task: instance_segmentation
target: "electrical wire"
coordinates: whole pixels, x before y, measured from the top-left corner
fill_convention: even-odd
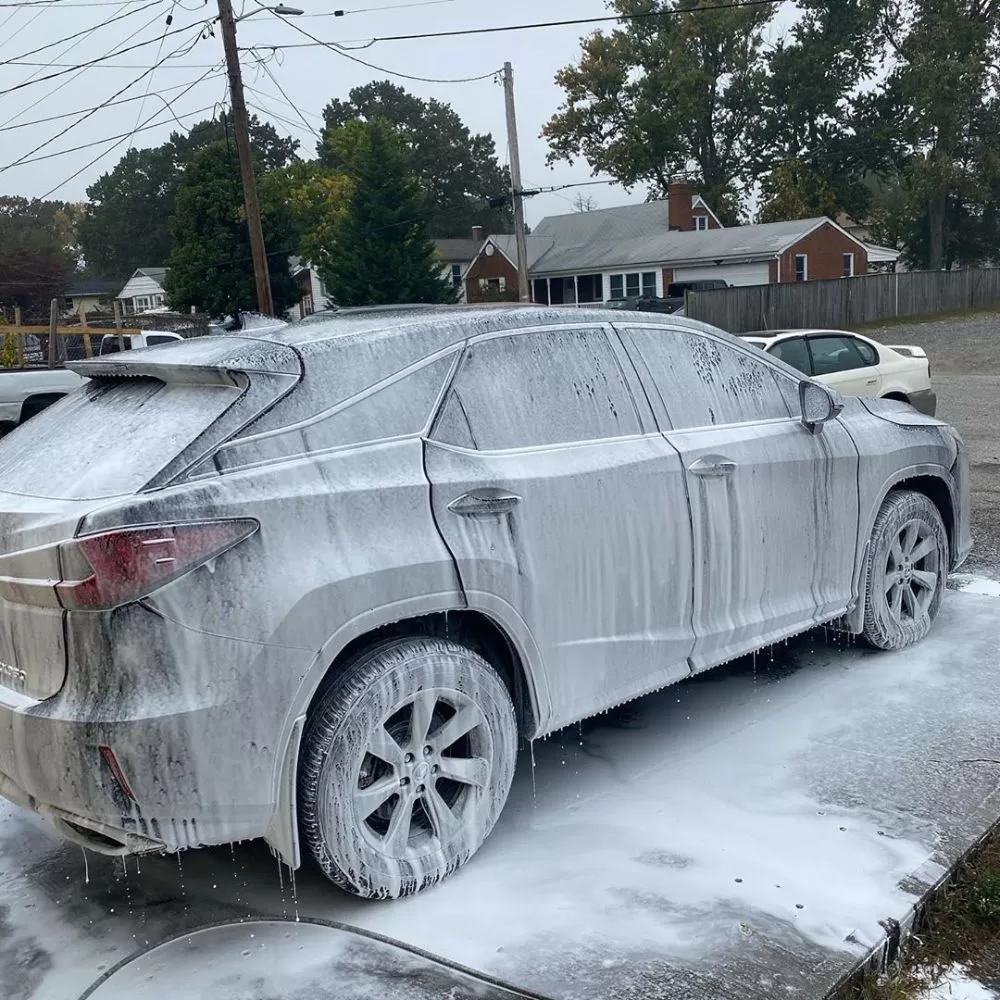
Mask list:
[[[150,119],[146,119],[147,124],[138,124],[127,132],[80,144],[76,146],[54,152],[44,154],[24,160],[18,165],[22,166],[44,161],[95,147],[110,142],[128,139],[137,133],[161,127],[165,123],[160,122],[152,123]],[[214,104],[178,116],[170,106],[170,102],[165,102],[165,107],[157,110],[157,116],[165,110],[170,111],[171,116],[180,128],[184,129],[183,119],[208,113],[216,109]],[[178,98],[185,95],[181,94]]]
[[[103,109],[105,103],[94,107],[41,144],[35,147],[13,161],[0,167],[0,174],[22,163],[27,159]],[[184,42],[179,46],[126,85],[118,90],[109,100],[113,100],[135,85],[144,78],[155,71],[159,64],[177,56],[191,50],[200,38],[203,29],[199,25],[199,33],[190,43]],[[189,31],[191,26],[187,26],[185,30]]]
[[[46,200],[54,193],[84,172],[110,153],[124,142],[126,138],[120,138],[111,146],[79,168],[72,174],[41,196],[41,200]],[[212,71],[208,70],[192,83],[178,96],[165,104],[166,108],[172,112],[172,107],[175,103],[192,90],[209,76]],[[142,124],[148,124],[162,113],[164,109],[160,108]]]
[[[0,133],[17,130],[81,115],[92,109],[87,108],[63,113],[12,125],[0,126]],[[127,98],[106,102],[103,107],[108,108],[142,100],[145,95],[137,95]],[[181,84],[163,88],[163,92],[181,89],[186,84]],[[197,67],[180,66],[176,68],[188,69],[195,68],[208,68],[204,66]]]
[[[0,60],[0,66],[16,63],[26,58],[69,41],[87,36],[100,29],[143,12],[153,7],[161,6],[168,0],[153,0],[143,6],[125,12],[115,16],[99,24],[86,28],[57,40],[37,47],[10,59]],[[119,6],[127,6],[127,4],[119,4]]]
[[[99,65],[117,56],[160,42],[160,36],[126,47],[113,50],[104,55],[73,66],[73,67],[23,82],[14,86],[0,90],[0,97],[10,94],[34,83],[39,83],[65,75],[73,70],[80,70]],[[165,37],[170,37],[190,30],[193,25],[187,25],[167,32]],[[200,32],[209,29],[211,21],[199,25]]]
[[[265,60],[258,58],[258,64],[275,85],[289,107],[293,109],[305,127],[309,131],[318,139],[322,138],[320,134],[315,127],[310,124],[296,104],[291,100],[267,65]]]
[[[154,65],[159,63],[167,30],[171,25],[173,17],[173,3],[171,3],[171,10],[165,20],[165,24],[156,53],[154,60]],[[137,128],[140,121],[155,73],[150,73],[146,80],[146,85],[136,118],[134,127]],[[131,140],[126,152],[132,148]]]
[[[86,69],[78,69],[75,64],[62,64],[69,66],[71,75],[66,79],[51,89],[42,97],[27,105],[3,122],[2,126],[8,125],[21,117],[30,110],[42,103],[71,84],[86,72]],[[157,13],[148,21],[127,37],[126,41],[136,38],[159,19],[161,14]],[[39,68],[28,76],[25,83],[33,82],[42,69],[50,68],[52,64],[43,63],[37,64]],[[75,48],[81,42],[75,41],[58,55],[61,56]],[[118,4],[119,11],[125,7],[130,0]]]
[[[277,18],[310,40],[308,46],[315,45],[321,46],[354,62],[388,75],[412,81],[436,84],[454,84],[475,82],[495,78],[502,71],[496,70],[478,76],[454,79],[437,79],[412,75],[392,70],[373,64],[353,55],[336,43],[324,42],[285,17],[275,12]],[[298,45],[284,46],[269,45],[259,47],[274,51],[284,48],[307,46],[307,42]],[[258,6],[266,9],[261,0],[255,0]]]
[[[703,14],[718,11],[747,9],[774,5],[778,0],[733,0],[733,2],[705,5],[688,9],[676,9],[555,21],[528,23],[481,28],[475,28],[391,36],[376,36],[367,41],[366,48],[380,42],[405,41],[456,37],[561,27],[587,25],[611,22],[628,22],[660,17],[675,17],[691,14]],[[293,23],[283,18],[279,18],[301,33],[312,39],[311,43],[292,43],[265,46],[270,49],[291,49],[321,46],[343,52],[342,46],[315,38]],[[431,81],[426,82],[470,82],[466,81]],[[484,79],[491,75],[474,79]]]

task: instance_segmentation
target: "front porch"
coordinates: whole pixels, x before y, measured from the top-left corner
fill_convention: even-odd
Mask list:
[[[575,305],[601,303],[605,302],[604,289],[604,278],[602,274],[587,274],[583,275],[537,278],[532,280],[532,301],[537,304],[550,305]]]

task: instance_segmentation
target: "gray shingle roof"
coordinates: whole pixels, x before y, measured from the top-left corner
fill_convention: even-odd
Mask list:
[[[545,253],[534,256],[529,252],[529,268],[537,275],[599,271],[620,267],[703,262],[770,259],[826,220],[822,218],[809,219],[695,232],[664,232],[628,238],[594,237],[581,243],[560,239]],[[599,213],[579,213],[581,217]]]
[[[600,240],[617,241],[655,235],[668,230],[669,214],[668,201],[655,201],[646,203],[549,217],[544,218],[534,230],[533,234],[554,239],[557,243],[568,246],[577,246]]]
[[[529,271],[535,268],[539,263],[556,245],[553,239],[533,234],[526,238],[528,258],[528,267]],[[491,235],[489,238],[510,261],[516,263],[517,256],[515,235]]]
[[[166,275],[168,269],[165,267],[142,267],[138,269],[147,277],[155,281],[162,286],[163,281]]]
[[[434,241],[435,246],[442,260],[447,263],[469,263],[475,259],[483,245],[483,241],[457,238],[439,239]]]

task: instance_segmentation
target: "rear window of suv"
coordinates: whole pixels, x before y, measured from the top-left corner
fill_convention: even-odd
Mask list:
[[[239,399],[244,390],[231,386],[191,385],[138,377],[122,379],[100,378],[33,417],[0,442],[0,491],[47,498],[70,499],[97,499],[137,492]]]

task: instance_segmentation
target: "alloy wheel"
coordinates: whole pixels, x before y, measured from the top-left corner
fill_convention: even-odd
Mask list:
[[[482,793],[489,787],[492,767],[492,740],[485,714],[470,697],[456,690],[438,689],[423,690],[395,710],[370,733],[353,788],[354,811],[364,837],[386,857],[402,859],[412,852],[445,845],[456,838],[466,827]]]
[[[937,592],[940,567],[940,554],[938,542],[930,525],[919,519],[911,519],[902,526],[889,546],[884,577],[884,593],[890,615],[899,624],[909,621],[915,621],[927,615]]]

